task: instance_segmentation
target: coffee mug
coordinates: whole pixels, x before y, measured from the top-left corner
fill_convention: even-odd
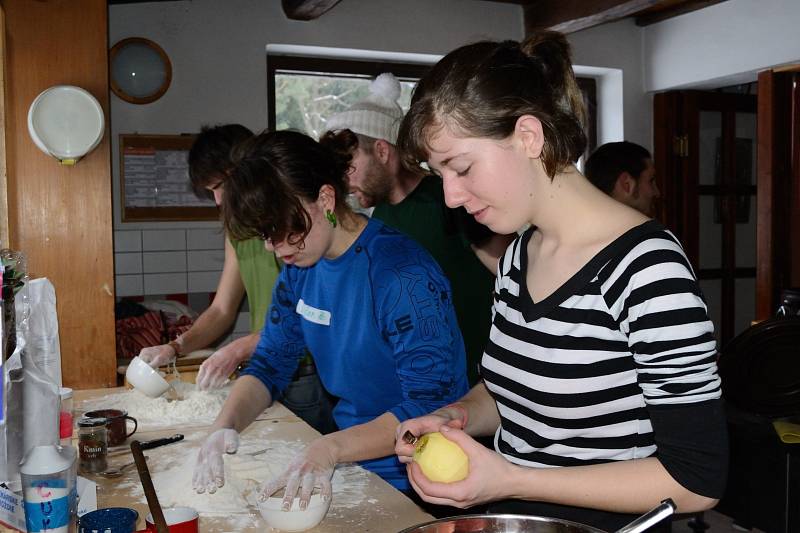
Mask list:
[[[170,533],[198,533],[199,515],[195,509],[190,507],[173,507],[164,509],[162,511]],[[146,522],[147,526],[145,530],[141,530],[136,533],[154,533],[158,531],[151,514],[146,515]]]
[[[80,517],[78,521],[78,533],[135,533],[136,522],[138,518],[138,512],[133,509],[118,507],[104,508],[89,512]]]
[[[96,418],[107,418],[106,426],[108,433],[108,446],[117,446],[123,444],[127,438],[134,434],[138,427],[138,423],[136,419],[128,415],[126,411],[117,409],[100,409],[85,413],[85,417]],[[134,425],[133,430],[128,433],[126,420],[131,420]]]

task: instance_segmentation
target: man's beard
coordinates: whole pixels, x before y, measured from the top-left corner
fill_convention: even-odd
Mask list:
[[[386,174],[385,170],[380,163],[371,159],[365,171],[365,176],[362,185],[358,190],[360,194],[359,201],[363,207],[372,207],[378,204],[388,203],[392,190],[392,185],[391,181]]]
[[[653,217],[655,210],[654,201],[651,197],[649,201],[646,206],[643,203],[638,185],[636,184],[632,192],[631,197],[634,202],[634,208],[649,217]]]

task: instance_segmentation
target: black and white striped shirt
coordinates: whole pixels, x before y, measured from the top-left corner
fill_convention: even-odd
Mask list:
[[[526,286],[527,244],[534,230],[528,230],[511,245],[501,260],[495,290],[492,329],[480,367],[487,387],[496,401],[502,423],[495,436],[495,449],[513,463],[534,467],[572,466],[648,457],[658,452],[649,410],[720,399],[721,385],[716,366],[716,343],[706,307],[690,265],[674,235],[652,220],[632,229],[603,249],[566,283],[542,301],[534,303]]]

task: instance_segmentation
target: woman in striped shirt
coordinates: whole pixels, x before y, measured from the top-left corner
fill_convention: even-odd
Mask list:
[[[424,161],[443,178],[447,205],[461,206],[496,233],[509,233],[530,225],[501,257],[496,281],[491,330],[481,365],[483,381],[457,403],[400,424],[397,437],[440,430],[464,449],[471,462],[467,479],[449,484],[430,482],[413,462],[407,472],[414,488],[426,502],[462,507],[488,503],[490,512],[509,512],[559,517],[613,530],[670,497],[682,512],[697,512],[713,507],[724,490],[727,464],[727,435],[716,364],[716,341],[700,288],[678,241],[661,224],[614,200],[594,187],[573,166],[586,147],[582,98],[572,73],[569,46],[561,34],[546,31],[523,42],[483,42],[461,47],[444,57],[419,84],[401,128],[399,145],[412,165]],[[395,451],[408,464],[414,448],[399,438]],[[472,439],[494,434],[494,452]]]

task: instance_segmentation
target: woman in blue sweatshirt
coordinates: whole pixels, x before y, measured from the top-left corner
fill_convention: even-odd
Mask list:
[[[302,509],[316,486],[324,497],[330,497],[332,472],[337,463],[358,461],[400,490],[410,490],[405,470],[393,452],[397,424],[452,402],[467,392],[464,346],[454,313],[450,284],[432,257],[416,242],[379,222],[354,213],[345,202],[348,160],[298,132],[280,131],[261,134],[241,145],[234,153],[236,165],[227,183],[222,209],[226,232],[237,240],[259,236],[284,264],[273,291],[273,298],[259,343],[244,374],[238,378],[199,453],[192,483],[197,492],[213,492],[224,483],[222,455],[237,451],[239,434],[286,389],[307,347],[314,357],[322,383],[339,400],[333,414],[340,430],[313,440],[282,475],[262,486],[262,499],[286,486],[285,507],[298,493]]]

